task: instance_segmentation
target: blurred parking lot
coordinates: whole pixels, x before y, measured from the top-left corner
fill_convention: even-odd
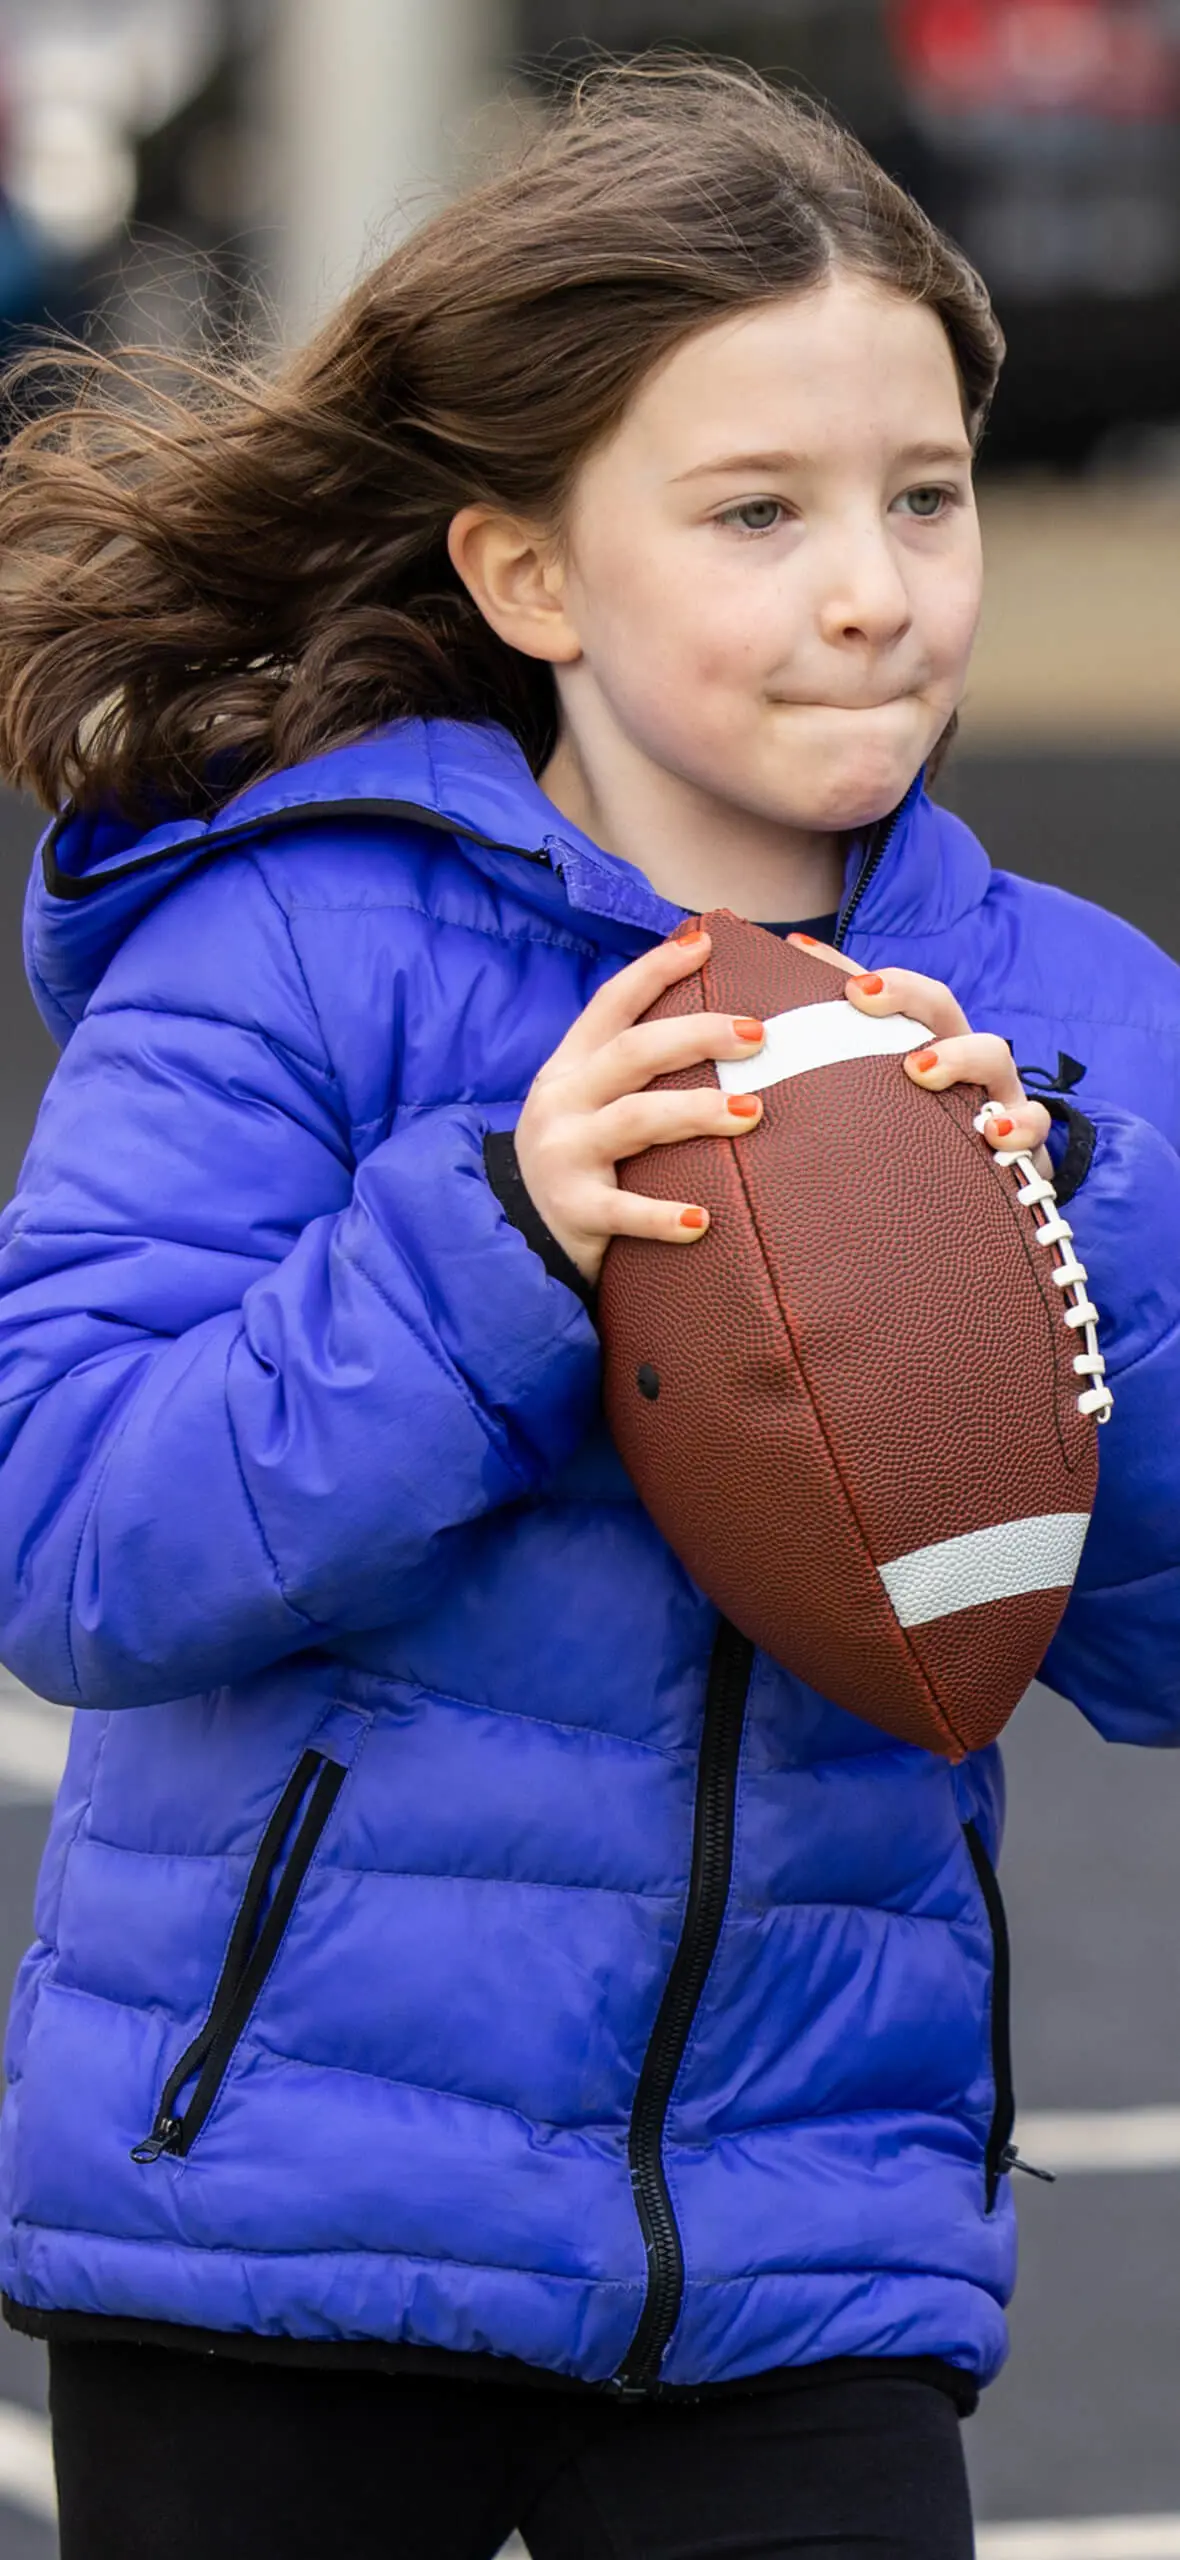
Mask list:
[[[1064,746],[1083,753],[1115,745],[1175,753],[1180,745],[1180,429],[1171,467],[1136,478],[1090,475],[1062,484],[1043,474],[985,480],[982,497],[987,573],[984,615],[963,719],[970,749]],[[1165,867],[1170,895],[1178,894]]]

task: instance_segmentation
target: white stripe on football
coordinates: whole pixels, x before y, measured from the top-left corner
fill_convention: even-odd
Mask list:
[[[966,1609],[1035,1592],[1069,1588],[1073,1582],[1089,1522],[1089,1513],[1059,1512],[1013,1520],[923,1546],[879,1568],[901,1626],[920,1626]]]
[[[906,1053],[929,1043],[933,1035],[922,1025],[901,1014],[880,1018],[863,1015],[844,999],[795,1008],[766,1020],[764,1047],[751,1060],[718,1060],[716,1066],[721,1089],[728,1093],[746,1094],[826,1066],[860,1058]]]

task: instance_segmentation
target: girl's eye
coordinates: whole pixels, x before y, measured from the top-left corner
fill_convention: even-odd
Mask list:
[[[767,498],[745,501],[725,511],[717,520],[723,524],[737,524],[743,532],[753,534],[764,533],[774,529],[777,522],[785,513],[782,502]]]
[[[934,486],[921,486],[903,493],[904,504],[915,518],[927,521],[935,519],[947,509],[951,503],[952,493],[945,488]]]

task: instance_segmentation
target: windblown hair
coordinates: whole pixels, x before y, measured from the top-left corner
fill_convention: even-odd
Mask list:
[[[824,111],[743,68],[678,57],[599,67],[566,92],[511,163],[437,214],[365,275],[307,347],[279,362],[178,360],[162,379],[158,355],[64,347],[26,361],[8,396],[37,395],[0,463],[0,774],[50,805],[116,809],[133,817],[210,807],[228,791],[403,715],[447,715],[504,722],[540,771],[558,732],[553,673],[496,638],[451,567],[445,536],[464,505],[488,502],[554,531],[583,457],[615,428],[642,379],[686,337],[730,314],[817,286],[838,265],[937,312],[957,364],[966,422],[979,439],[1004,348],[982,280],[916,205]],[[61,368],[46,399],[43,368]]]

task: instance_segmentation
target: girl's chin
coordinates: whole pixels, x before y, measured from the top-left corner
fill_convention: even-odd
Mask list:
[[[891,735],[850,740],[836,731],[807,740],[795,739],[790,759],[789,794],[795,821],[818,830],[847,831],[861,829],[888,815],[903,799],[930,750],[925,723],[893,721]]]

